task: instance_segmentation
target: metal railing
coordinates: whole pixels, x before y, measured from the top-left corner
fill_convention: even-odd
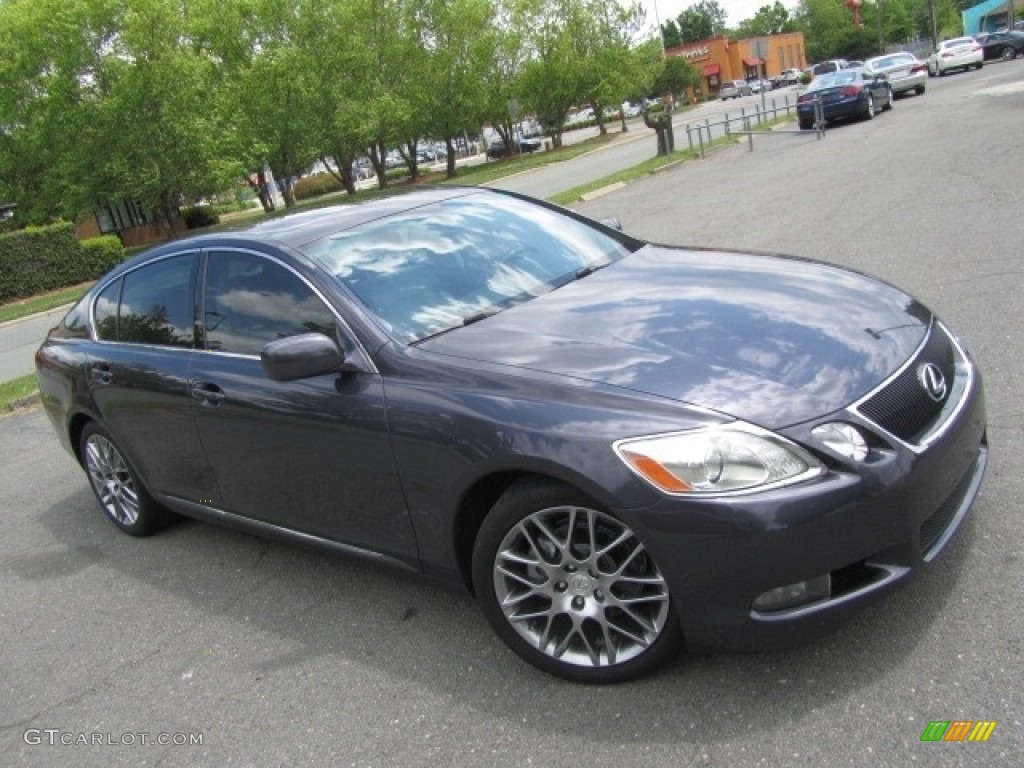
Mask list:
[[[749,148],[753,152],[753,135],[766,135],[804,134],[807,132],[797,129],[765,130],[755,130],[754,125],[760,126],[765,122],[778,120],[780,112],[788,116],[796,111],[796,102],[790,102],[788,93],[780,106],[775,98],[770,99],[770,103],[756,104],[751,111],[741,107],[739,116],[730,117],[728,112],[724,113],[722,120],[713,122],[708,117],[701,123],[685,125],[689,149],[698,152],[700,157],[705,157],[705,147],[714,141],[714,129],[720,129],[720,138],[735,135],[747,135]],[[815,99],[815,115],[814,130],[817,140],[825,137],[825,126],[820,99]],[[739,123],[740,129],[733,129],[733,123]]]

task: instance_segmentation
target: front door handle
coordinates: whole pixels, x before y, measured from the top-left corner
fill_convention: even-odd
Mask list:
[[[110,384],[113,378],[113,374],[109,367],[105,364],[92,366],[89,371],[89,379],[94,384],[104,386]]]
[[[225,399],[225,395],[221,389],[217,385],[210,382],[196,382],[191,387],[191,395],[193,399],[204,405],[211,406],[218,406]]]

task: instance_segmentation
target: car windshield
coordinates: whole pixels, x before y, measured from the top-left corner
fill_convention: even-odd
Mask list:
[[[308,245],[301,249],[335,276],[400,340],[414,342],[475,321],[564,285],[626,255],[629,249],[610,236],[567,215],[511,197],[491,194],[474,194],[421,207],[347,230]]]

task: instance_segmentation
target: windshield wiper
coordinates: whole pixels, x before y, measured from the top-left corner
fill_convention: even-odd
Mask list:
[[[500,308],[494,308],[482,311],[466,317],[462,321],[462,326],[464,327],[486,319],[495,315],[503,310]]]
[[[578,280],[587,277],[595,272],[608,266],[611,262],[605,262],[596,264],[592,264],[579,268],[574,274],[574,279]]]

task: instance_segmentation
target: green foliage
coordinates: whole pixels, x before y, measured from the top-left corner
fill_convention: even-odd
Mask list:
[[[210,206],[196,206],[182,209],[181,213],[186,225],[189,230],[202,228],[218,224],[220,220],[219,216],[215,210]]]
[[[714,37],[723,34],[726,30],[727,13],[717,0],[699,0],[698,2],[682,11],[677,18],[676,22],[679,32],[680,42],[684,44]]]
[[[90,259],[87,259],[75,235],[73,226],[66,221],[57,224],[41,227],[32,227],[12,233],[0,235],[0,300],[25,297],[84,281],[95,277]]]
[[[700,73],[680,56],[672,56],[666,58],[662,64],[662,69],[654,83],[654,91],[659,94],[666,93],[678,94],[688,87],[699,87],[701,79]]]
[[[775,0],[774,4],[762,6],[752,19],[741,21],[734,33],[737,38],[757,37],[795,31],[796,23],[790,16],[789,12],[780,0]]]

